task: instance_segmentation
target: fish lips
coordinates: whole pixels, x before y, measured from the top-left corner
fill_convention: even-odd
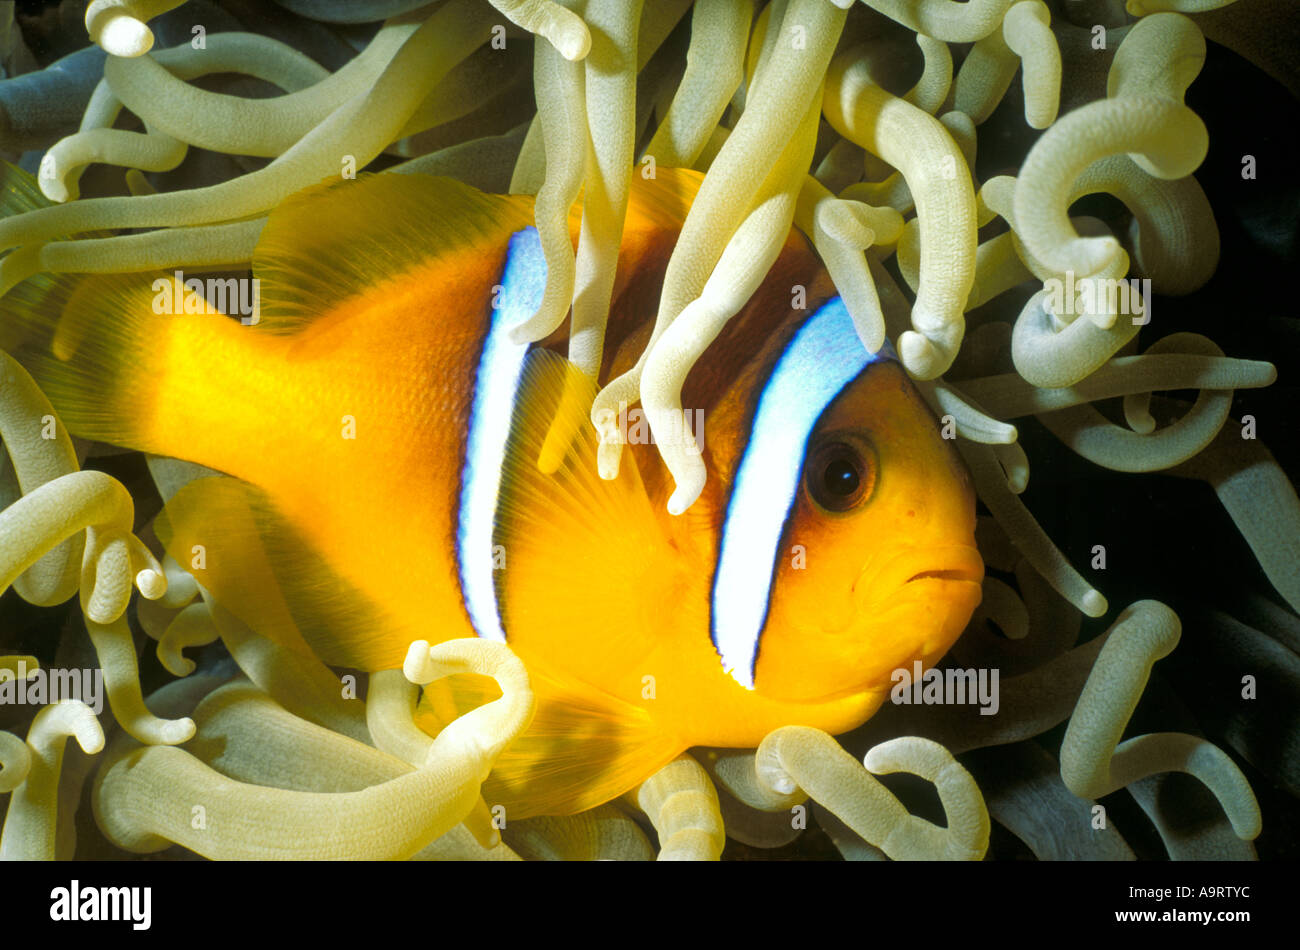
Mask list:
[[[911,545],[883,562],[867,563],[854,585],[853,593],[862,608],[873,610],[883,609],[898,603],[900,598],[907,600],[951,596],[963,599],[971,595],[966,587],[980,588],[984,575],[984,564],[976,546],[969,544]]]

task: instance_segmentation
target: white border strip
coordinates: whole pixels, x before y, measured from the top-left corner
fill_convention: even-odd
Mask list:
[[[462,477],[457,540],[459,574],[463,599],[472,624],[479,638],[507,641],[500,617],[493,567],[493,534],[504,461],[518,386],[529,345],[512,343],[507,336],[511,327],[531,317],[541,304],[547,272],[537,229],[529,227],[511,236],[499,292],[494,291],[495,306],[477,368]]]

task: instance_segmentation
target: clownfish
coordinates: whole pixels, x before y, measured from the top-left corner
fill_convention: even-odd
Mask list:
[[[868,354],[818,258],[794,231],[762,285],[688,374],[681,402],[705,421],[695,437],[711,475],[699,500],[680,516],[666,510],[673,483],[643,425],[632,424],[617,478],[598,477],[596,432],[587,418],[598,385],[560,354],[565,328],[538,344],[515,344],[508,331],[538,308],[547,273],[529,197],[488,195],[450,179],[381,173],[317,186],[284,200],[271,214],[254,253],[258,319],[227,315],[174,275],[38,276],[0,302],[11,327],[25,331],[17,353],[75,436],[198,463],[219,474],[192,480],[172,496],[153,525],[160,541],[224,609],[281,646],[311,653],[331,666],[371,671],[400,668],[410,643],[480,636],[505,642],[525,663],[538,702],[533,724],[499,757],[482,794],[514,817],[581,812],[627,792],[691,746],[753,748],[773,729],[794,723],[842,734],[869,719],[888,694],[893,670],[937,662],[959,635],[979,601],[984,566],[974,544],[975,496],[964,466],[890,348]],[[702,176],[663,168],[631,190],[599,383],[631,368],[649,338],[667,260]],[[416,722],[432,735],[457,715],[500,694],[493,680],[455,675],[424,690]],[[40,204],[33,184],[11,168],[6,213]],[[791,306],[793,286],[805,288],[804,306]]]

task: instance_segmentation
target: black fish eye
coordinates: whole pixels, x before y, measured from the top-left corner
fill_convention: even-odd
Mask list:
[[[822,508],[834,512],[845,512],[857,506],[871,493],[875,479],[874,459],[870,452],[844,441],[827,441],[814,449],[805,476],[806,487],[813,501]]]

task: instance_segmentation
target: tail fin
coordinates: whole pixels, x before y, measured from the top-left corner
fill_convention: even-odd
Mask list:
[[[187,294],[175,278],[146,273],[101,275],[39,273],[20,282],[0,298],[0,345],[26,367],[55,407],[68,430],[76,436],[167,455],[156,426],[167,366],[168,339],[178,327],[173,301],[189,308],[190,320],[230,322],[199,295]],[[49,206],[32,175],[4,162],[0,168],[0,217],[6,218]],[[0,266],[0,285],[21,275],[24,261],[39,249],[31,245],[13,250]]]

